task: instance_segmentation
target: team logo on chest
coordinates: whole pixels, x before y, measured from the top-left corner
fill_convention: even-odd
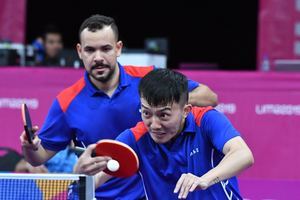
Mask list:
[[[198,153],[199,153],[199,149],[197,148],[193,148],[195,149],[192,149],[190,153],[190,157]]]

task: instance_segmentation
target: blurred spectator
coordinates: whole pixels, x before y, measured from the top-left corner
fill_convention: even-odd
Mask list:
[[[34,167],[27,162],[20,153],[10,148],[6,147],[0,147],[0,172],[6,172],[29,173],[72,173],[73,171],[73,167],[77,161],[77,157],[75,153],[68,148],[58,153],[44,164],[36,167]]]
[[[27,65],[32,66],[32,65],[37,66],[65,67],[71,67],[78,68],[83,67],[83,63],[78,57],[76,49],[70,49],[64,48],[62,34],[56,26],[52,25],[45,26],[45,29],[43,35],[36,38],[32,43],[27,50]]]
[[[37,38],[32,44],[35,50],[35,61],[36,61],[35,65],[46,66],[64,66],[65,64],[61,59],[61,53],[64,47],[63,44],[63,40],[62,35],[58,28],[56,26],[52,25],[48,25],[47,27],[46,25],[44,32],[42,36]]]
[[[60,151],[44,164],[50,173],[71,173],[73,172],[73,168],[78,159],[76,154],[68,147],[64,150]]]
[[[10,172],[15,170],[15,167],[17,164],[22,158],[22,156],[16,151],[10,148],[6,147],[0,147],[0,171],[3,172]]]
[[[17,164],[15,167],[15,169],[11,172],[24,173],[47,173],[49,172],[47,168],[43,165],[42,165],[35,167],[31,165],[26,161],[25,160],[23,157]]]
[[[28,162],[24,160],[21,154],[20,154],[16,151],[8,147],[0,147],[0,154],[1,152],[0,159],[0,172],[8,172],[37,173],[47,173],[48,171],[45,166],[41,165],[42,166],[35,167],[31,166]]]
[[[33,65],[41,64],[44,60],[44,53],[45,55],[44,48],[43,39],[40,35],[40,37],[37,37],[33,42],[31,47],[30,45],[31,50],[30,48],[30,56],[34,57],[33,60]]]

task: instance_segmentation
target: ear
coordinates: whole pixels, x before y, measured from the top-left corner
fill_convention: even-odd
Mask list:
[[[82,59],[81,55],[82,51],[82,48],[80,43],[77,43],[76,47],[79,58]]]
[[[183,110],[184,108],[183,112],[184,111],[183,113],[184,117],[185,119],[189,113],[190,113],[192,109],[192,105],[190,104],[185,104]]]
[[[123,42],[122,41],[118,41],[116,44],[117,57],[118,57],[122,54],[121,53],[123,45]]]

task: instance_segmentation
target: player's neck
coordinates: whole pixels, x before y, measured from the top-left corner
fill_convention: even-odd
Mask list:
[[[178,131],[177,134],[178,135],[184,130],[185,124],[186,119],[184,117],[182,120]]]

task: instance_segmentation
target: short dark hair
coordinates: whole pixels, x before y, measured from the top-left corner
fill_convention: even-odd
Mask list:
[[[79,39],[80,41],[80,36],[82,32],[85,28],[88,28],[88,31],[95,32],[98,30],[104,29],[102,28],[106,26],[111,26],[112,29],[115,35],[116,40],[118,40],[119,36],[119,33],[118,28],[115,21],[112,17],[105,16],[103,15],[95,14],[84,20],[80,27],[79,32]]]
[[[57,26],[53,24],[49,24],[45,26],[42,36],[43,40],[45,41],[48,34],[56,34],[61,35],[62,38],[62,34],[61,32]]]
[[[146,76],[142,78],[139,87],[139,95],[146,100],[149,105],[154,106],[163,106],[174,103],[174,102],[179,103],[183,105],[188,102],[188,82],[186,77],[182,74],[178,72],[167,69],[155,69],[147,74]]]

